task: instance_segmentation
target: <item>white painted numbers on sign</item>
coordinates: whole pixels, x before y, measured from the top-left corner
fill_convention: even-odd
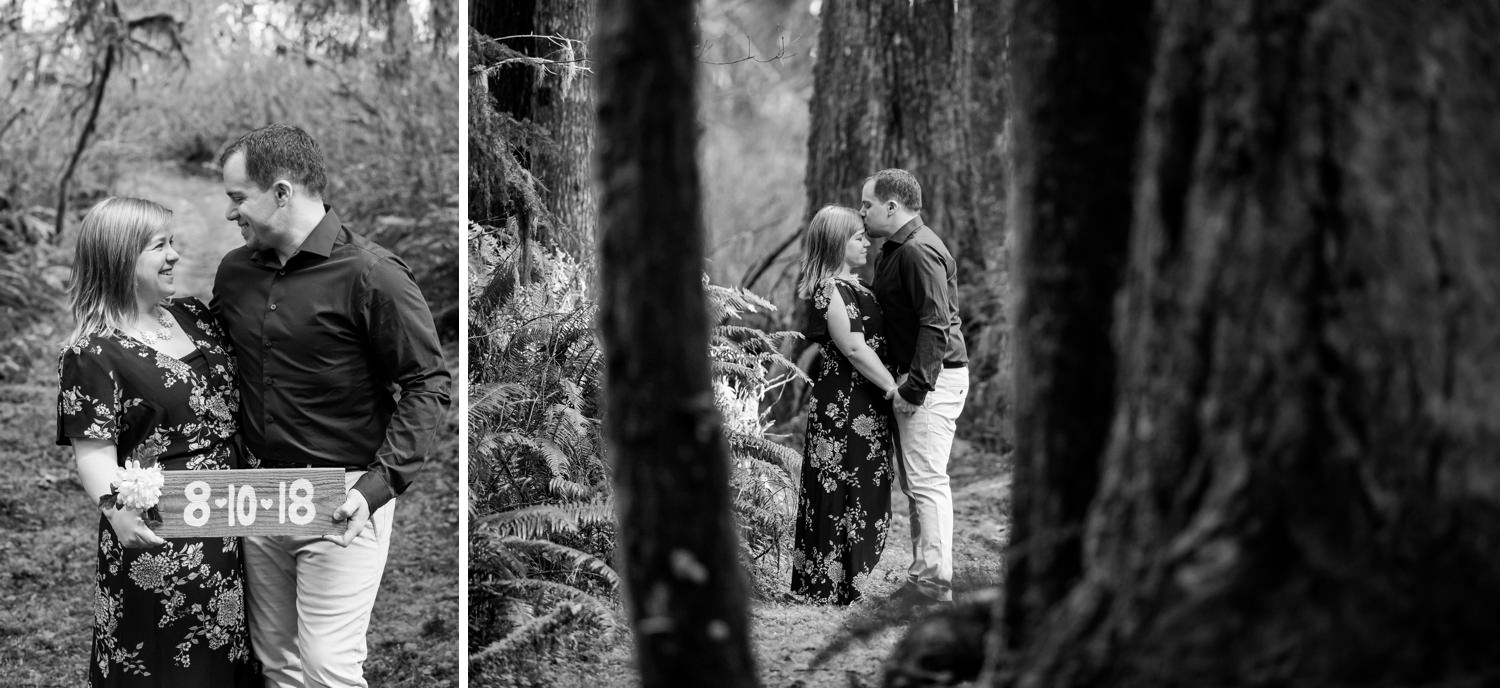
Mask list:
[[[317,513],[312,498],[315,492],[312,482],[306,479],[291,481],[290,490],[286,481],[277,481],[277,496],[258,499],[255,486],[250,484],[238,485],[231,483],[223,486],[226,495],[212,499],[212,506],[221,510],[228,526],[253,525],[263,509],[269,512],[274,506],[276,522],[280,524],[308,525]],[[188,502],[183,514],[184,523],[193,527],[201,527],[207,524],[215,512],[210,506],[213,491],[209,483],[202,480],[196,480],[187,484],[184,493]]]
[[[251,469],[219,471],[165,471],[161,503],[157,506],[164,523],[155,530],[162,537],[199,537],[249,535],[317,535],[338,532],[340,527],[332,522],[332,513],[344,499],[344,471],[337,469]]]

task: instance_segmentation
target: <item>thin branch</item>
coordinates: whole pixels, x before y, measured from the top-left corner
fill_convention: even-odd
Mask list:
[[[783,252],[795,242],[801,234],[801,226],[784,240],[754,267],[747,271],[746,275],[741,281],[741,287],[748,290],[752,288],[765,271],[773,265]]]
[[[88,143],[88,139],[94,131],[104,96],[114,65],[115,57],[118,47],[114,42],[106,46],[103,66],[98,78],[90,113],[59,184],[55,231],[53,237],[61,237],[64,229],[68,187],[77,165]]]
[[[721,62],[706,60],[701,57],[712,47],[713,42],[705,42],[699,51],[698,61],[704,64],[719,65],[731,65],[753,60],[758,63],[764,64],[782,60],[789,56],[786,49],[786,39],[784,35],[778,38],[778,50],[776,54],[768,58],[763,59],[755,57],[748,35],[746,35],[746,56],[735,60]]]

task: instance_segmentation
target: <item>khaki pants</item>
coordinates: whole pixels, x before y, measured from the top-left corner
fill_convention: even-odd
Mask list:
[[[265,686],[279,688],[366,688],[362,667],[367,654],[366,634],[388,554],[395,500],[379,508],[347,549],[321,538],[300,536],[257,536],[244,538],[250,628],[253,651],[264,666]],[[363,472],[346,473],[346,490]]]
[[[956,429],[956,422],[963,408],[969,387],[968,368],[943,369],[923,405],[911,414],[895,413],[898,442],[897,474],[902,492],[908,498],[913,560],[908,572],[908,583],[928,597],[943,601],[952,601],[952,552],[953,504],[947,468]]]

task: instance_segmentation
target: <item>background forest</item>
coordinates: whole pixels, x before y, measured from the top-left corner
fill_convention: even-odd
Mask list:
[[[929,220],[961,260],[960,297],[974,376],[952,468],[961,498],[958,586],[966,593],[998,581],[1008,484],[1006,280],[1004,86],[1005,15],[1000,8],[960,2],[962,17],[939,12],[902,22],[902,29],[953,49],[940,55],[911,99],[928,103],[908,113],[873,105],[864,88],[880,89],[903,56],[837,57],[870,40],[860,21],[829,19],[828,11],[886,13],[890,4],[707,0],[697,5],[702,187],[707,248],[704,262],[714,396],[730,451],[732,507],[754,606],[757,651],[770,684],[847,685],[845,673],[873,681],[908,619],[890,616],[874,601],[846,611],[801,604],[786,594],[806,398],[805,376],[817,353],[798,337],[805,315],[793,295],[799,251],[796,241],[811,214],[827,203],[856,206],[862,178],[882,167],[907,166],[923,181]],[[540,0],[528,3],[470,3],[469,198],[470,369],[470,676],[476,685],[568,685],[583,680],[633,686],[627,631],[620,603],[614,495],[602,431],[601,355],[595,329],[598,305],[597,194],[591,172],[594,138],[593,2]],[[885,594],[905,579],[905,506],[898,498],[897,525],[875,578]]]
[[[237,228],[222,217],[226,207],[216,162],[220,147],[245,130],[277,121],[302,126],[318,140],[330,166],[328,199],[350,225],[398,253],[411,265],[432,308],[451,363],[457,366],[458,278],[458,183],[457,6],[450,2],[387,0],[368,2],[191,2],[184,0],[5,0],[0,5],[0,282],[0,531],[0,672],[13,684],[76,685],[84,681],[94,619],[91,596],[96,524],[75,475],[70,451],[54,445],[57,350],[71,324],[65,297],[74,227],[90,204],[110,194],[140,195],[172,207],[180,253],[179,292],[206,299],[218,259],[241,241]],[[416,485],[401,501],[390,561],[372,623],[366,675],[377,685],[428,686],[457,684],[457,411],[443,445]]]

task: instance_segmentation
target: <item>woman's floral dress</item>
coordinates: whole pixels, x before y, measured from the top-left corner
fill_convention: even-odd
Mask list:
[[[166,546],[152,549],[123,549],[106,519],[99,518],[98,559],[94,596],[95,628],[90,669],[90,686],[258,686],[257,670],[250,652],[245,612],[243,569],[239,538],[169,539]],[[180,298],[166,307],[196,348],[183,359],[173,358],[117,331],[107,336],[92,336],[72,343],[59,357],[58,445],[70,445],[75,437],[115,442],[120,463],[133,458],[145,466],[161,463],[164,470],[217,470],[237,467],[232,442],[238,405],[235,363],[221,329],[200,300]]]
[[[831,302],[831,290],[838,289],[852,332],[864,334],[867,345],[883,358],[885,349],[880,308],[871,290],[860,282],[829,278],[815,288],[805,334],[809,340],[822,345],[821,361],[814,377],[801,476],[802,485],[796,526],[791,591],[815,600],[847,604],[861,597],[856,584],[879,562],[888,530],[893,473],[892,462],[891,407],[879,387],[867,380],[831,342],[825,317]]]

